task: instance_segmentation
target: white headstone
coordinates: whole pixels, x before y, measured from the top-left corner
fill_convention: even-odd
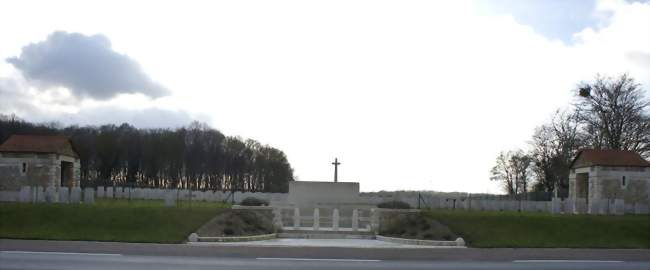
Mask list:
[[[69,203],[69,188],[67,187],[59,187],[58,193],[59,197],[59,203]]]
[[[32,190],[34,191],[33,202],[39,202],[37,203],[44,202],[45,202],[45,195],[44,188],[40,186],[35,186]]]
[[[53,186],[48,186],[46,189],[45,195],[46,199],[46,202],[50,203],[54,203],[58,202],[58,195],[56,192],[56,188]]]
[[[84,203],[89,204],[93,204],[95,198],[94,189],[90,187],[86,187],[83,192],[84,196]]]
[[[174,207],[176,204],[176,194],[175,190],[167,190],[165,194],[165,206],[168,207]]]
[[[551,211],[552,214],[560,214],[561,210],[561,199],[556,197],[553,197],[551,203],[552,204]]]
[[[81,188],[77,187],[73,187],[70,192],[70,203],[79,203],[81,199]]]
[[[97,198],[104,198],[105,196],[105,187],[103,186],[98,186],[97,189],[97,195],[96,193]]]
[[[612,212],[616,215],[623,215],[625,210],[625,204],[623,199],[615,199],[614,206],[614,212]]]
[[[30,186],[22,186],[19,193],[19,202],[31,202],[32,193],[31,188]]]
[[[107,187],[106,186],[105,197],[105,198],[112,199],[113,199],[113,187],[111,186]]]

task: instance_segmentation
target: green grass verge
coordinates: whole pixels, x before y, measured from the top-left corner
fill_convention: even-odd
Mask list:
[[[495,212],[481,211],[455,211],[434,210],[423,213],[428,217],[437,220],[446,225],[454,232],[462,237],[471,247],[510,247],[514,248],[533,247],[570,248],[650,248],[650,215],[601,216],[595,215],[554,215],[542,213]]]
[[[224,209],[230,206],[218,203],[192,202],[191,207],[188,202],[181,203],[176,207],[166,208],[163,201],[151,200],[99,200],[94,204],[90,205],[76,204],[36,204],[0,203],[0,238],[66,240],[112,241],[127,242],[179,243],[185,240],[187,236]]]

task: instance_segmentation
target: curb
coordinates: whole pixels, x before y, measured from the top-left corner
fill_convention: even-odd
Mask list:
[[[202,237],[195,233],[193,233],[188,236],[188,242],[240,242],[255,241],[268,240],[277,238],[277,234],[275,233],[263,235],[246,236],[224,237]]]
[[[454,241],[449,241],[427,240],[409,239],[401,238],[389,237],[378,235],[376,235],[376,240],[394,243],[410,245],[433,246],[461,247],[465,247],[465,242],[462,238],[458,238]]]

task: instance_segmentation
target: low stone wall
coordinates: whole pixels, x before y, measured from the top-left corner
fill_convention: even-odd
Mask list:
[[[257,241],[268,240],[272,239],[277,238],[277,233],[270,234],[250,236],[246,236],[224,237],[203,237],[193,232],[188,238],[188,242],[234,242]]]
[[[401,244],[410,245],[433,246],[456,247],[465,247],[465,242],[462,238],[458,238],[454,241],[445,241],[431,240],[409,239],[403,238],[387,237],[379,235],[376,235],[376,239],[382,241]]]

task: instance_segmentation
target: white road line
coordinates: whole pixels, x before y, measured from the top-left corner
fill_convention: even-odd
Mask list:
[[[54,255],[76,255],[97,256],[123,256],[122,254],[118,254],[98,253],[79,253],[59,252],[41,252],[21,251],[0,251],[0,253],[9,254],[33,254]]]
[[[515,260],[512,262],[517,263],[623,263],[623,261],[603,260]]]
[[[382,260],[375,260],[355,259],[328,259],[308,258],[255,258],[258,260],[271,260],[292,261],[328,261],[349,262],[379,262]]]

